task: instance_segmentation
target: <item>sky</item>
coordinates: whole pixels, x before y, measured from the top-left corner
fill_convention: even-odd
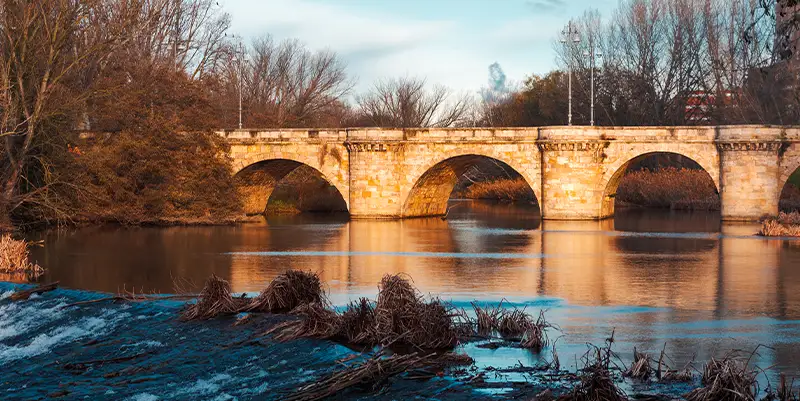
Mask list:
[[[490,64],[498,62],[512,85],[521,83],[530,74],[543,74],[555,68],[553,43],[569,19],[577,17],[592,8],[600,11],[603,16],[609,16],[619,0],[218,0],[220,4],[232,17],[232,33],[241,36],[245,41],[268,34],[276,39],[297,38],[313,50],[332,49],[346,62],[348,74],[356,80],[355,91],[361,92],[370,88],[376,80],[404,76],[425,78],[428,83],[445,85],[456,92],[476,93],[488,84]]]

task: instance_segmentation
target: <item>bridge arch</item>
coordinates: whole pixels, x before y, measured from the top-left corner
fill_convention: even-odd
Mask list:
[[[707,155],[700,154],[696,152],[688,152],[669,150],[650,150],[633,153],[617,159],[606,166],[602,179],[600,180],[598,189],[603,194],[600,206],[600,218],[610,217],[614,215],[615,207],[616,193],[622,180],[630,166],[635,163],[643,160],[648,157],[658,155],[677,155],[682,156],[694,162],[706,173],[713,184],[715,190],[718,195],[720,194],[719,173],[719,163],[714,163],[711,157]]]
[[[446,155],[412,167],[411,173],[406,176],[410,178],[408,189],[402,197],[402,217],[413,217],[442,215],[447,212],[447,203],[459,179],[471,168],[481,165],[493,165],[509,173],[508,178],[521,177],[530,189],[536,202],[540,207],[540,176],[532,177],[526,169],[513,161],[509,162],[485,153],[459,152],[451,152]]]
[[[784,148],[781,159],[778,187],[779,210],[796,210],[800,209],[800,190],[791,186],[800,187],[796,179],[791,178],[800,176],[800,144],[796,143],[792,143]]]
[[[269,158],[261,160],[253,157],[253,162],[249,164],[242,163],[242,167],[235,173],[233,177],[242,197],[246,214],[262,214],[266,212],[271,196],[281,185],[286,183],[285,179],[293,173],[294,185],[314,185],[322,182],[326,184],[318,188],[311,188],[310,193],[316,195],[320,192],[329,192],[331,208],[335,211],[349,211],[347,191],[336,179],[331,179],[315,167],[297,160],[278,158]],[[326,191],[329,187],[336,190]],[[304,202],[308,199],[299,199]]]

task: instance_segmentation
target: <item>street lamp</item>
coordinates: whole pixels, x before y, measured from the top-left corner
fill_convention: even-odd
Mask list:
[[[570,42],[577,44],[581,40],[577,29],[570,20],[567,27],[562,32],[561,43],[566,44]],[[572,99],[571,58],[569,56],[567,61],[568,73],[568,102],[569,106],[568,113],[568,125],[572,126]],[[570,55],[571,57],[571,50]]]
[[[591,116],[590,125],[593,126],[595,125],[595,97],[594,93],[595,85],[594,77],[595,67],[595,57],[601,58],[603,56],[601,52],[597,52],[595,49],[595,45],[594,40],[590,38],[590,51],[585,51],[584,56],[590,56],[591,82]]]
[[[242,119],[242,90],[243,92],[242,84],[243,72],[242,74],[241,62],[244,57],[243,51],[241,51],[241,58],[234,54],[231,60],[236,64],[237,68],[238,78],[237,76],[238,86],[238,128],[241,129],[243,128]]]

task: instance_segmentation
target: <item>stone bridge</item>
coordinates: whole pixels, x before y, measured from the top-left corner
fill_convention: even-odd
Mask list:
[[[277,182],[300,165],[310,166],[340,193],[353,218],[396,218],[441,215],[447,211],[447,201],[458,178],[468,168],[483,159],[501,162],[517,171],[533,189],[544,219],[601,219],[614,215],[614,195],[627,166],[636,160],[655,153],[679,154],[694,160],[709,174],[720,194],[722,218],[728,220],[753,220],[777,214],[780,192],[790,176],[800,165],[800,127],[750,126],[690,127],[571,127],[525,128],[379,129],[318,129],[244,130],[219,131],[230,143],[237,179],[246,197],[246,208],[249,213],[262,213]]]

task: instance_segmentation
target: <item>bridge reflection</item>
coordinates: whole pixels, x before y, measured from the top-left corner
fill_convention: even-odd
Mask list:
[[[531,308],[552,307],[549,313],[569,335],[559,353],[583,352],[583,341],[601,341],[616,327],[621,350],[639,349],[658,350],[667,342],[667,349],[677,360],[705,359],[717,350],[752,347],[767,342],[776,349],[762,352],[763,366],[774,364],[791,368],[800,356],[797,321],[800,317],[800,243],[754,237],[757,225],[721,223],[718,215],[680,212],[619,212],[615,218],[601,221],[541,221],[536,211],[507,205],[464,204],[453,208],[449,220],[437,218],[397,220],[351,220],[339,217],[305,215],[270,218],[262,222],[235,227],[206,227],[128,230],[92,228],[70,233],[45,234],[45,246],[32,251],[34,260],[50,269],[42,281],[61,280],[62,286],[112,292],[134,288],[138,291],[172,292],[175,284],[199,286],[212,272],[230,281],[235,291],[259,291],[278,274],[292,268],[319,272],[337,305],[355,297],[375,295],[380,278],[387,273],[407,273],[424,293],[440,294],[460,302],[476,299],[499,300],[503,298],[535,305]]]

